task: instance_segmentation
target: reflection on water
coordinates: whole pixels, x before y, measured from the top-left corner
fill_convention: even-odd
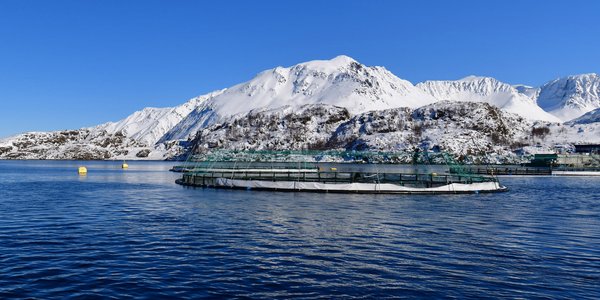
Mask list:
[[[200,297],[300,298],[394,297],[417,298],[519,297],[526,298],[598,298],[600,277],[600,178],[505,177],[502,183],[512,188],[509,193],[495,194],[430,196],[314,194],[202,189],[186,188],[173,183],[180,174],[166,172],[174,164],[162,162],[130,162],[128,171],[120,169],[121,162],[0,162],[0,298],[61,298],[70,297],[169,298]],[[78,176],[77,167],[83,163],[88,169],[88,176]]]

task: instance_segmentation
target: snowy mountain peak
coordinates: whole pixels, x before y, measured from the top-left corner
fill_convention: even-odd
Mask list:
[[[301,63],[288,67],[279,67],[261,72],[251,80],[232,87],[206,102],[196,109],[173,130],[167,133],[168,138],[186,139],[190,137],[202,127],[231,116],[245,113],[257,109],[273,109],[288,105],[294,107],[312,104],[324,104],[347,108],[353,114],[369,111],[400,107],[418,107],[434,102],[434,98],[417,88],[409,82],[401,79],[382,67],[368,67],[347,56],[342,55],[329,60],[317,60]]]
[[[491,77],[469,76],[459,80],[433,81],[426,81],[418,84],[416,86],[434,97],[439,101],[447,100],[454,101],[481,102],[485,102],[503,109],[509,112],[518,114],[530,120],[540,120],[558,122],[557,118],[547,113],[536,104],[535,100],[524,94],[519,93],[515,88],[508,84]]]
[[[339,55],[332,59],[331,61],[340,62],[342,62],[346,64],[353,62],[357,62],[356,60],[349,56],[345,55],[341,54],[343,55]]]
[[[352,63],[356,63],[358,62],[354,59],[346,55],[340,55],[328,60],[315,60],[303,63],[298,64],[301,65],[309,66],[313,67],[317,67],[320,65],[327,65],[333,67],[342,67],[347,66]]]
[[[495,78],[483,76],[482,76],[471,75],[467,76],[456,81],[464,81],[468,82],[475,81],[482,81],[486,80],[493,81],[497,81]]]
[[[574,75],[561,78],[548,82],[540,88],[540,93],[537,101],[540,106],[559,118],[565,121],[578,117],[590,111],[600,107],[600,77],[595,73],[587,73],[589,74]]]
[[[591,72],[593,73],[588,73],[573,75],[568,76],[566,77],[572,80],[589,81],[599,80],[598,79],[599,77],[597,73]]]
[[[439,100],[456,100],[451,97],[453,93],[457,93],[461,91],[467,91],[477,93],[473,95],[477,98],[481,96],[488,96],[500,92],[513,92],[514,90],[511,86],[505,83],[501,82],[494,78],[490,77],[475,76],[471,75],[458,80],[425,81],[416,85],[431,94]],[[442,99],[445,95],[449,99]],[[467,98],[461,101],[469,101]],[[478,103],[482,101],[474,101]]]
[[[434,99],[416,88],[409,82],[395,76],[384,68],[380,67],[367,67],[347,56],[339,56],[330,60],[316,60],[298,64],[287,68],[279,67],[259,73],[256,77],[247,82],[235,86],[214,99],[211,103],[211,107],[221,116],[233,115],[259,108],[275,108],[285,105],[300,105],[321,103],[346,107],[355,112],[404,106],[414,107],[432,103]]]
[[[340,55],[329,60],[314,60],[296,64],[296,65],[289,67],[279,67],[259,73],[259,75],[263,73],[277,72],[277,73],[281,74],[285,73],[289,71],[297,71],[301,70],[306,69],[328,73],[332,73],[348,67],[353,64],[359,64],[357,61],[350,57],[345,55]]]

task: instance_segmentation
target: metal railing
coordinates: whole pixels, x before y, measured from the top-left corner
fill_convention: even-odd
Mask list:
[[[214,184],[215,179],[220,178],[244,180],[281,181],[313,182],[324,183],[373,183],[377,184],[388,183],[404,186],[435,187],[455,183],[469,184],[480,182],[497,182],[497,178],[475,175],[449,174],[417,174],[395,173],[374,173],[352,172],[338,172],[324,171],[306,172],[289,170],[288,172],[269,172],[268,170],[250,171],[239,170],[223,171],[213,171],[207,170],[205,171],[186,172],[183,176],[183,182],[190,185],[209,186]]]
[[[468,172],[472,174],[487,175],[551,175],[552,169],[548,167],[528,167],[510,166],[484,167],[478,166],[476,167],[467,167],[460,170],[462,172]],[[450,173],[458,173],[457,171],[450,167]]]

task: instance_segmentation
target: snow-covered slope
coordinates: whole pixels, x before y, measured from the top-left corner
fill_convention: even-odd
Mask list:
[[[120,132],[124,135],[148,146],[153,146],[170,130],[180,122],[202,103],[208,99],[213,95],[221,93],[223,91],[217,91],[212,93],[193,98],[181,105],[170,108],[148,108],[138,111],[119,121],[106,123],[92,128],[91,129],[95,131],[105,131],[110,134],[114,134]]]
[[[182,120],[163,135],[159,142],[163,142],[175,140],[183,140],[191,138],[201,129],[213,124],[218,121],[221,117],[214,112],[210,106],[205,103],[197,107]]]
[[[489,77],[469,76],[459,80],[449,81],[426,81],[416,86],[431,95],[439,101],[448,100],[453,101],[484,102],[496,106],[506,111],[520,115],[531,120],[540,120],[556,122],[561,120],[549,114],[539,107],[534,100],[525,94],[519,93],[519,91],[510,85]]]
[[[147,145],[153,145],[164,133],[181,120],[180,115],[174,112],[175,108],[156,108],[148,107],[134,113],[122,120],[115,122],[106,123],[93,128],[95,130],[104,130],[112,134],[112,133],[121,132],[127,136],[137,140]]]
[[[540,92],[540,88],[538,87],[533,87],[525,85],[519,84],[515,85],[512,86],[520,93],[536,101],[538,97]]]
[[[585,124],[596,123],[600,122],[600,108],[593,110],[583,115],[568,122],[566,123],[569,124]]]
[[[537,101],[542,108],[564,121],[567,121],[578,117],[594,109],[600,108],[600,76],[594,73],[564,77],[551,81],[542,86]]]
[[[297,107],[287,106],[272,109],[263,109],[233,116],[224,121],[201,129],[193,142],[197,147],[195,148],[206,150],[212,148],[246,150],[276,150],[299,149],[325,149],[327,141],[340,123],[349,119],[350,115],[347,109],[340,107],[323,104],[309,104]]]
[[[225,117],[264,108],[271,109],[286,106],[297,107],[309,104],[327,104],[346,108],[353,114],[374,110],[378,110],[399,107],[419,107],[436,101],[433,97],[416,88],[413,84],[397,77],[383,67],[372,67],[364,66],[348,56],[339,56],[329,60],[319,60],[302,63],[289,67],[279,67],[261,72],[250,81],[236,85],[205,102],[177,126],[166,135],[170,138],[184,139],[194,134],[199,129]]]
[[[84,128],[83,129],[46,132],[30,132],[16,135],[9,138],[0,140],[0,159],[69,159],[92,160],[142,160],[146,159],[157,160],[171,159],[182,154],[184,150],[177,142],[169,142],[154,146],[148,146],[124,135],[120,132],[112,134],[103,130]]]
[[[143,150],[149,153],[150,149],[144,150],[144,146],[129,138],[119,133],[114,134],[110,134],[105,131],[85,129],[71,130],[48,132],[33,132],[21,134],[0,141],[0,158],[6,159],[110,159],[119,156],[129,156],[133,157]]]

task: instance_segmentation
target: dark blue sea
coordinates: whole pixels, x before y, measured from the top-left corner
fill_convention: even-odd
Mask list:
[[[180,174],[168,172],[172,162],[130,162],[130,170],[120,170],[120,162],[2,161],[0,165],[0,298],[63,299],[77,298],[134,299],[199,298],[306,298],[337,299],[356,298],[458,298],[600,299],[600,178],[534,177],[505,177],[500,180],[511,189],[508,193],[463,195],[354,195],[220,190],[182,187],[173,183]],[[88,176],[79,176],[76,169],[80,165],[88,166]]]

